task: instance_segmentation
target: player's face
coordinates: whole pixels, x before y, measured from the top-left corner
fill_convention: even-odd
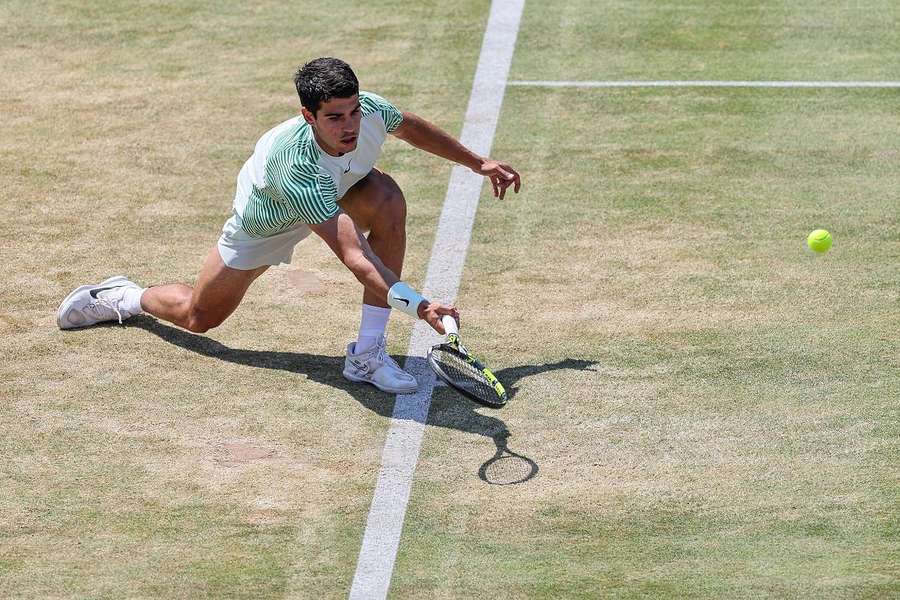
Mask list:
[[[348,98],[333,98],[321,104],[315,116],[303,107],[302,112],[305,120],[313,126],[319,143],[325,151],[330,154],[337,155],[352,151],[356,148],[360,129],[361,117],[361,110],[358,95],[354,95]]]

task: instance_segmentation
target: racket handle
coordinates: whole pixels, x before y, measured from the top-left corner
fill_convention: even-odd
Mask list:
[[[448,335],[452,334],[457,335],[459,334],[459,328],[457,323],[455,319],[450,315],[444,315],[441,320],[443,325],[445,329],[445,333]]]

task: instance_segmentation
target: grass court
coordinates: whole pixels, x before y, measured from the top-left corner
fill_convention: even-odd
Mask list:
[[[900,89],[556,88],[508,86],[491,154],[520,170],[525,189],[498,202],[484,187],[458,297],[466,342],[505,382],[513,400],[493,412],[440,387],[434,393],[390,588],[390,598],[883,598],[900,596],[900,110]],[[235,315],[208,335],[195,335],[147,317],[68,333],[56,329],[55,307],[72,288],[122,272],[142,285],[192,281],[231,210],[236,174],[261,134],[299,110],[291,78],[298,65],[317,56],[338,55],[353,66],[364,88],[459,135],[489,11],[488,1],[410,2],[30,2],[11,0],[0,5],[0,162],[5,190],[0,299],[0,596],[12,598],[342,598],[350,588],[395,397],[342,379],[343,347],[356,335],[361,290],[355,279],[317,238],[299,244],[291,265],[272,269],[256,282]],[[780,2],[530,0],[525,4],[509,80],[728,80],[899,81],[900,9],[894,2]],[[405,281],[421,287],[451,169],[449,163],[390,139],[379,164],[404,188],[409,210]],[[539,467],[536,476],[519,485],[491,485],[480,470],[503,442]],[[412,321],[396,314],[389,328],[391,353],[404,355]],[[806,234],[821,226],[835,236],[832,252],[816,256],[805,248]]]

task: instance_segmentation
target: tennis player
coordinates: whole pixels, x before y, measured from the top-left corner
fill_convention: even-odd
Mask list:
[[[217,245],[209,252],[193,288],[181,283],[144,288],[120,275],[94,285],[80,286],[65,298],[58,310],[58,327],[66,330],[112,320],[121,321],[144,312],[200,334],[222,323],[238,306],[251,283],[271,266],[290,262],[295,245],[312,232],[321,237],[364,287],[361,323],[357,339],[347,346],[343,376],[352,381],[370,383],[389,393],[415,392],[418,383],[386,353],[385,331],[392,307],[424,321],[443,334],[442,315],[459,316],[455,307],[427,299],[400,279],[406,247],[406,200],[393,178],[374,167],[388,133],[418,148],[467,167],[491,180],[495,196],[503,198],[510,185],[518,193],[521,176],[505,163],[476,155],[454,138],[420,116],[403,112],[379,95],[359,90],[358,80],[349,65],[336,58],[318,58],[299,68],[294,80],[301,103],[301,114],[275,127],[261,137],[239,173],[232,217],[226,221]]]

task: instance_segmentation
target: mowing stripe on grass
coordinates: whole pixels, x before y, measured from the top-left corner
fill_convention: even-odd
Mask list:
[[[526,81],[509,81],[507,85],[519,87],[549,87],[558,88],[567,87],[590,88],[622,88],[645,87],[711,87],[734,88],[900,88],[900,81],[726,81],[704,80],[666,80],[646,81],[630,80],[618,81],[556,81],[542,80]]]
[[[417,393],[397,397],[382,457],[382,463],[367,521],[350,595],[352,599],[385,598],[388,592],[423,433],[430,406],[434,377],[425,361],[428,349],[440,340],[438,336],[424,321],[416,321],[404,367],[418,379],[420,387]],[[493,0],[486,28],[460,141],[478,155],[489,155],[499,115],[525,0]],[[454,165],[438,226],[423,290],[424,296],[451,302],[456,297],[480,194],[484,179],[463,167]]]

